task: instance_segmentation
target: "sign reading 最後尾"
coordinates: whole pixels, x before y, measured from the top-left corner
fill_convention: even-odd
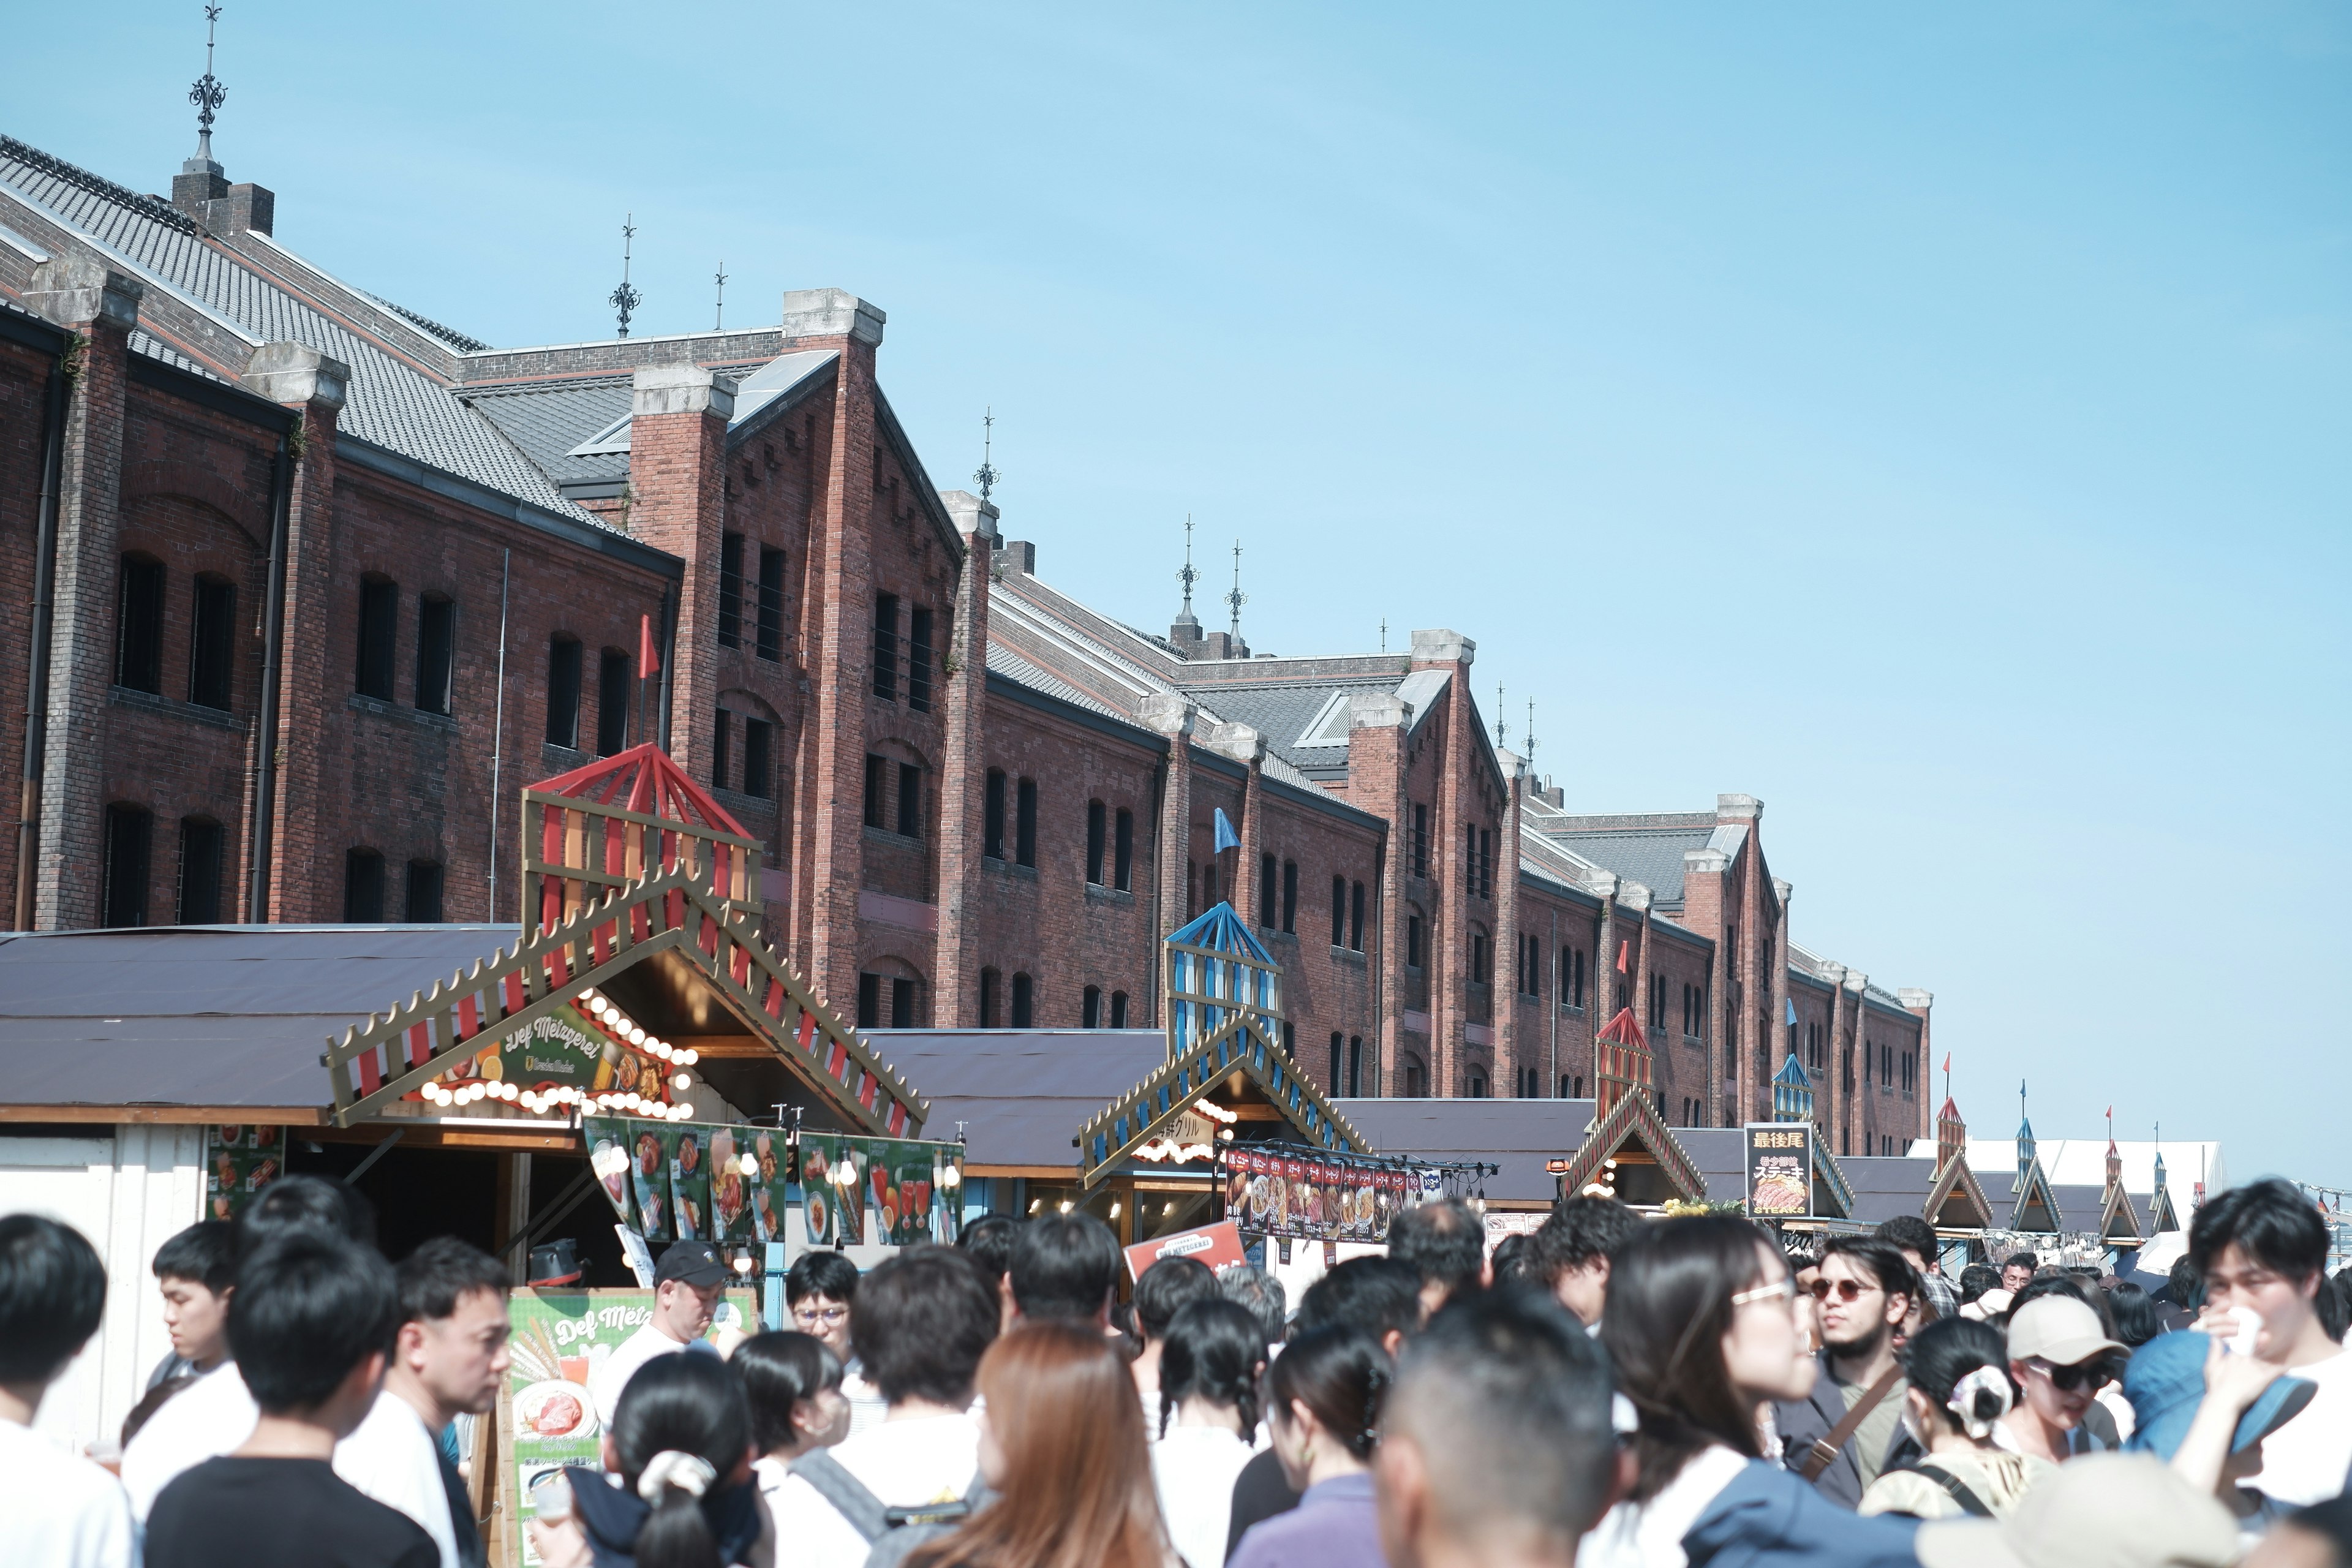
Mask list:
[[[1744,1125],[1747,1214],[1760,1219],[1810,1217],[1812,1214],[1812,1125],[1807,1122],[1757,1122]]]

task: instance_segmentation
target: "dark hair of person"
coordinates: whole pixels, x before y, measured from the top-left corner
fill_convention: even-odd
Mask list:
[[[118,1442],[126,1449],[138,1433],[163,1405],[199,1380],[201,1374],[191,1372],[184,1372],[164,1380],[147,1391],[126,1415],[121,1428]]]
[[[2221,1253],[2233,1244],[2248,1260],[2298,1284],[2326,1268],[2329,1232],[2310,1200],[2286,1181],[2273,1176],[2224,1190],[2197,1210],[2189,1226],[2188,1255],[2201,1277],[2217,1266]]]
[[[2156,1304],[2143,1287],[2129,1281],[2122,1281],[2106,1293],[2106,1304],[2115,1327],[2115,1338],[2124,1344],[2135,1349],[2155,1338],[2163,1329]]]
[[[1486,1260],[1484,1223],[1479,1216],[1459,1199],[1449,1198],[1406,1208],[1391,1220],[1387,1237],[1388,1256],[1412,1267],[1423,1283],[1442,1284],[1449,1293],[1476,1288]]]
[[[1133,1298],[1134,1316],[1142,1339],[1148,1341],[1164,1339],[1178,1310],[1192,1300],[1220,1298],[1215,1273],[1194,1258],[1165,1258],[1145,1270],[1136,1282]]]
[[[205,1220],[189,1226],[167,1239],[157,1251],[152,1271],[158,1280],[184,1279],[199,1284],[215,1296],[225,1293],[235,1281],[235,1225],[226,1220]]]
[[[2001,1261],[2000,1268],[2004,1274],[2010,1268],[2021,1267],[2038,1272],[2041,1267],[2039,1256],[2031,1252],[2016,1252],[2009,1255]]]
[[[1754,1412],[1730,1381],[1720,1348],[1737,1310],[1731,1297],[1764,1280],[1766,1247],[1754,1226],[1734,1217],[1711,1215],[1680,1218],[1647,1225],[1612,1257],[1608,1307],[1600,1333],[1622,1392],[1635,1407],[1640,1423],[1633,1447],[1638,1470],[1632,1497],[1644,1502],[1670,1482],[1692,1456],[1717,1441],[1748,1458],[1760,1458]]]
[[[812,1297],[824,1297],[847,1305],[853,1303],[859,1288],[861,1276],[857,1266],[840,1252],[830,1250],[813,1250],[803,1253],[792,1265],[785,1277],[784,1290],[788,1309]]]
[[[362,1195],[342,1181],[311,1175],[282,1175],[264,1186],[234,1219],[236,1254],[239,1262],[278,1237],[302,1230],[321,1231],[373,1250],[375,1241],[373,1209]]]
[[[458,1238],[444,1236],[425,1240],[395,1267],[401,1322],[443,1321],[453,1315],[465,1296],[486,1291],[504,1301],[511,1286],[511,1273],[497,1258]]]
[[[98,1329],[102,1317],[107,1284],[104,1266],[92,1244],[73,1228],[44,1216],[18,1213],[0,1219],[0,1384],[45,1384],[58,1374]]]
[[[1822,1262],[1834,1257],[1846,1257],[1866,1269],[1887,1296],[1901,1295],[1913,1303],[1920,1300],[1919,1273],[1893,1244],[1872,1237],[1839,1236],[1829,1238],[1822,1248]]]
[[[314,1226],[297,1226],[243,1257],[226,1317],[226,1335],[241,1375],[259,1409],[273,1414],[312,1409],[324,1403],[370,1354],[390,1352],[399,1325],[398,1288],[393,1270],[376,1252]]]
[[[1016,1238],[1024,1222],[1013,1215],[990,1213],[966,1222],[955,1244],[980,1266],[992,1284],[1002,1280],[1008,1270]]]
[[[1970,1373],[1981,1367],[1991,1367],[2008,1381],[2008,1356],[2004,1333],[1987,1322],[1955,1316],[1931,1321],[1909,1339],[1898,1355],[1910,1385],[1927,1396],[1939,1420],[1955,1432],[1964,1429],[1958,1417],[1948,1408],[1957,1384]],[[1979,1390],[1973,1413],[1979,1420],[1991,1420],[2002,1412],[1990,1391]],[[2017,1392],[2011,1382],[2012,1400]]]
[[[1000,1302],[969,1256],[950,1247],[929,1244],[907,1248],[875,1268],[861,1280],[850,1321],[852,1343],[865,1373],[889,1404],[918,1397],[946,1405],[968,1402],[980,1360],[996,1336],[1000,1317]]]
[[[614,1408],[611,1433],[625,1480],[633,1491],[645,1469],[657,1454],[673,1450],[695,1455],[711,1466],[721,1482],[737,1468],[751,1440],[751,1426],[742,1384],[724,1362],[706,1354],[663,1355],[645,1364],[630,1378]],[[638,1568],[721,1568],[718,1546],[699,1498],[679,1486],[664,1486],[640,1525],[632,1552]],[[717,1496],[717,1482],[704,1497]]]
[[[1108,1323],[1115,1345],[1124,1360],[1131,1362],[1140,1355],[1144,1341],[1138,1326],[1136,1308],[1131,1301],[1114,1301],[1108,1310]]]
[[[1918,1215],[1898,1215],[1878,1224],[1872,1233],[1874,1237],[1896,1247],[1916,1253],[1923,1264],[1935,1263],[1939,1254],[1938,1240],[1932,1226]]]
[[[1974,1262],[1964,1267],[1959,1276],[1958,1298],[1961,1305],[1975,1301],[1988,1292],[2000,1287],[2000,1272],[1988,1265]]]
[[[2352,1327],[2352,1290],[2341,1277],[2323,1277],[2313,1301],[2314,1311],[2327,1337],[2340,1344],[2344,1340],[2348,1327]]]
[[[1258,1377],[1266,1359],[1263,1331],[1255,1317],[1245,1309],[1219,1296],[1189,1300],[1177,1311],[1162,1336],[1157,1435],[1164,1436],[1174,1411],[1185,1398],[1195,1395],[1236,1410],[1243,1424],[1242,1441],[1254,1443],[1260,1415]],[[1145,1278],[1167,1266],[1163,1263],[1148,1271]]]
[[[1438,1525],[1458,1545],[1469,1546],[1492,1530],[1520,1542],[1531,1530],[1566,1557],[1609,1505],[1615,1471],[1615,1442],[1611,1427],[1612,1379],[1606,1353],[1545,1289],[1524,1284],[1475,1294],[1444,1307],[1406,1347],[1381,1423],[1388,1437],[1410,1436],[1428,1466]]]
[[[2178,1309],[2193,1311],[2198,1309],[2203,1295],[2203,1278],[2201,1269],[2184,1254],[2172,1264],[2168,1275],[2168,1293],[2172,1305]]]
[[[1258,1321],[1266,1344],[1280,1342],[1286,1329],[1287,1292],[1282,1282],[1264,1268],[1244,1265],[1227,1268],[1219,1277],[1220,1289],[1224,1297],[1243,1306]]]
[[[2007,1317],[2013,1318],[2017,1310],[2032,1300],[2053,1295],[2069,1295],[2091,1308],[2099,1320],[2103,1335],[2121,1341],[2117,1324],[2106,1296],[2095,1284],[2070,1272],[2060,1270],[2039,1275],[2014,1294]]]
[[[828,1345],[815,1336],[793,1331],[766,1331],[743,1341],[727,1361],[741,1380],[748,1401],[753,1444],[764,1454],[800,1444],[802,1437],[792,1418],[798,1405],[824,1390],[840,1388],[844,1375],[844,1365]]]
[[[1513,1232],[1498,1240],[1490,1258],[1493,1281],[1497,1286],[1532,1279],[1532,1260],[1529,1255],[1529,1238],[1527,1233]]]
[[[1034,1320],[1059,1318],[1090,1319],[1106,1310],[1120,1267],[1121,1254],[1116,1237],[1103,1221],[1083,1211],[1046,1215],[1026,1222],[1016,1240],[1009,1266],[1014,1301],[1023,1316]]]
[[[1421,1323],[1420,1274],[1410,1265],[1388,1257],[1366,1256],[1340,1263],[1308,1288],[1301,1299],[1296,1327],[1301,1332],[1334,1324],[1345,1324],[1384,1344],[1391,1331],[1408,1335],[1417,1331]]]
[[[1368,1461],[1377,1443],[1382,1401],[1394,1378],[1394,1363],[1375,1338],[1349,1325],[1333,1323],[1301,1333],[1276,1358],[1267,1377],[1267,1404],[1276,1419],[1288,1423],[1293,1401],[1304,1405],[1318,1422],[1356,1458]]]
[[[1626,1205],[1613,1199],[1578,1197],[1557,1202],[1544,1222],[1530,1237],[1530,1259],[1539,1283],[1555,1285],[1560,1276],[1598,1258],[1609,1258],[1643,1223]]]

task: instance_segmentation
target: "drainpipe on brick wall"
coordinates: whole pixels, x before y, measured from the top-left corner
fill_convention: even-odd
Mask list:
[[[49,662],[60,487],[66,418],[66,371],[62,355],[50,366],[45,393],[42,443],[42,476],[37,510],[37,531],[13,925],[14,930],[31,930],[34,921],[42,779],[45,767]]]
[[[288,436],[279,436],[273,463],[272,523],[267,571],[265,636],[260,691],[252,753],[257,773],[250,794],[256,805],[248,839],[252,847],[244,920],[254,925],[267,922],[268,905],[268,869],[271,862],[278,755],[278,671],[282,661],[286,594],[286,566],[294,462]]]

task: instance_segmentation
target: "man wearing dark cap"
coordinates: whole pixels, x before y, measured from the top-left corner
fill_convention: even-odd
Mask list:
[[[650,1321],[620,1344],[590,1375],[588,1388],[602,1424],[609,1429],[620,1394],[639,1367],[658,1356],[679,1352],[700,1341],[710,1326],[730,1272],[717,1248],[706,1241],[686,1240],[673,1244],[661,1255],[655,1276],[656,1305]]]

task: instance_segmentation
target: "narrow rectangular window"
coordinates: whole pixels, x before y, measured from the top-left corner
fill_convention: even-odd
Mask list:
[[[982,968],[980,978],[979,1012],[980,1027],[993,1028],[998,1026],[1000,975],[998,971],[992,968]]]
[[[422,711],[446,715],[452,711],[455,639],[455,602],[438,595],[425,595],[419,598],[415,706]]]
[[[1364,931],[1367,904],[1366,885],[1360,881],[1352,883],[1350,912],[1349,949],[1360,953],[1364,951]]]
[[[767,721],[747,718],[744,722],[743,769],[741,793],[761,799],[771,799],[773,794],[772,749],[774,726]]]
[[[344,921],[354,923],[379,923],[384,919],[384,867],[382,854],[371,849],[354,848],[347,851]]]
[[[1408,967],[1418,968],[1422,965],[1422,921],[1420,915],[1409,915],[1407,922],[1406,962]]]
[[[916,764],[901,763],[898,767],[898,790],[896,817],[897,831],[904,837],[920,838],[923,799],[922,787],[922,770]]]
[[[160,562],[127,554],[121,560],[118,604],[118,650],[115,683],[130,689],[161,695],[164,579],[164,568]]]
[[[1276,922],[1278,894],[1277,878],[1278,867],[1277,857],[1269,853],[1261,854],[1258,881],[1258,924],[1268,930],[1274,929]]]
[[[437,862],[413,859],[407,865],[404,919],[405,922],[425,924],[440,923],[442,920],[444,868]]]
[[[1017,1028],[1028,1028],[1034,1026],[1034,984],[1031,976],[1025,973],[1017,973],[1011,983],[1011,1026]]]
[[[1414,805],[1412,808],[1412,841],[1411,846],[1412,874],[1425,879],[1428,872],[1428,807],[1424,805]]]
[[[1087,1029],[1099,1028],[1102,995],[1098,987],[1087,984],[1082,991],[1081,1026]]]
[[[872,693],[877,699],[895,701],[898,694],[898,616],[899,602],[896,595],[877,595],[875,601],[872,648]]]
[[[857,1024],[862,1030],[880,1027],[882,976],[870,973],[862,973],[858,975]]]
[[[718,642],[721,647],[739,647],[741,640],[744,549],[744,536],[732,531],[722,533],[720,561],[718,618]]]
[[[597,728],[599,755],[614,755],[625,748],[628,741],[634,661],[628,653],[616,649],[605,649],[600,658]]]
[[[546,721],[544,738],[548,744],[576,750],[583,670],[583,647],[578,640],[559,635],[551,640],[548,670]]]
[[[1108,832],[1107,807],[1099,801],[1089,801],[1087,810],[1086,879],[1089,885],[1103,886]]]
[[[1330,922],[1330,944],[1336,948],[1344,946],[1346,931],[1346,878],[1335,875],[1331,881]]]
[[[910,711],[929,712],[932,705],[934,654],[933,643],[933,611],[928,607],[917,607],[910,611],[908,652],[908,699]]]
[[[782,660],[783,638],[785,552],[763,545],[760,551],[756,655],[772,662]]]
[[[145,926],[148,922],[148,897],[152,823],[152,814],[137,805],[117,805],[106,808],[100,926],[111,928]]]
[[[1016,802],[1016,859],[1020,865],[1034,868],[1037,864],[1036,838],[1037,835],[1038,792],[1035,781],[1024,777],[1019,781]]]
[[[903,977],[892,977],[890,984],[890,1026],[894,1028],[910,1028],[916,1026],[916,982]]]
[[[371,575],[361,584],[354,689],[361,695],[388,701],[394,699],[396,619],[399,594],[396,583]]]
[[[1341,1084],[1343,1034],[1339,1031],[1332,1031],[1329,1039],[1329,1073],[1326,1079],[1327,1093],[1337,1095],[1341,1092]]]
[[[1281,929],[1286,934],[1296,934],[1296,924],[1299,879],[1298,868],[1295,862],[1285,861],[1283,865],[1282,918]]]
[[[1350,1037],[1349,1049],[1348,1081],[1347,1094],[1352,1098],[1361,1096],[1362,1040],[1360,1037]]]
[[[1006,816],[1006,774],[1000,770],[991,769],[986,774],[984,791],[983,837],[983,854],[986,858],[1005,859]]]
[[[732,715],[722,708],[716,711],[713,738],[713,761],[711,781],[714,788],[731,788],[730,765],[731,759]]]
[[[887,758],[868,752],[865,759],[863,810],[863,826],[880,830],[887,826],[887,795],[889,765]]]
[[[1123,991],[1115,991],[1111,996],[1109,1026],[1113,1028],[1124,1028],[1128,1026],[1129,1004],[1129,994]]]
[[[191,651],[189,700],[195,705],[223,710],[230,709],[234,666],[235,631],[235,586],[227,578],[205,574],[194,580],[194,619]]]
[[[1114,886],[1120,891],[1131,891],[1134,840],[1134,818],[1131,810],[1122,808],[1116,812],[1114,843]]]
[[[184,925],[211,924],[219,921],[224,836],[219,823],[201,818],[184,818],[180,825],[180,874],[176,923]]]

